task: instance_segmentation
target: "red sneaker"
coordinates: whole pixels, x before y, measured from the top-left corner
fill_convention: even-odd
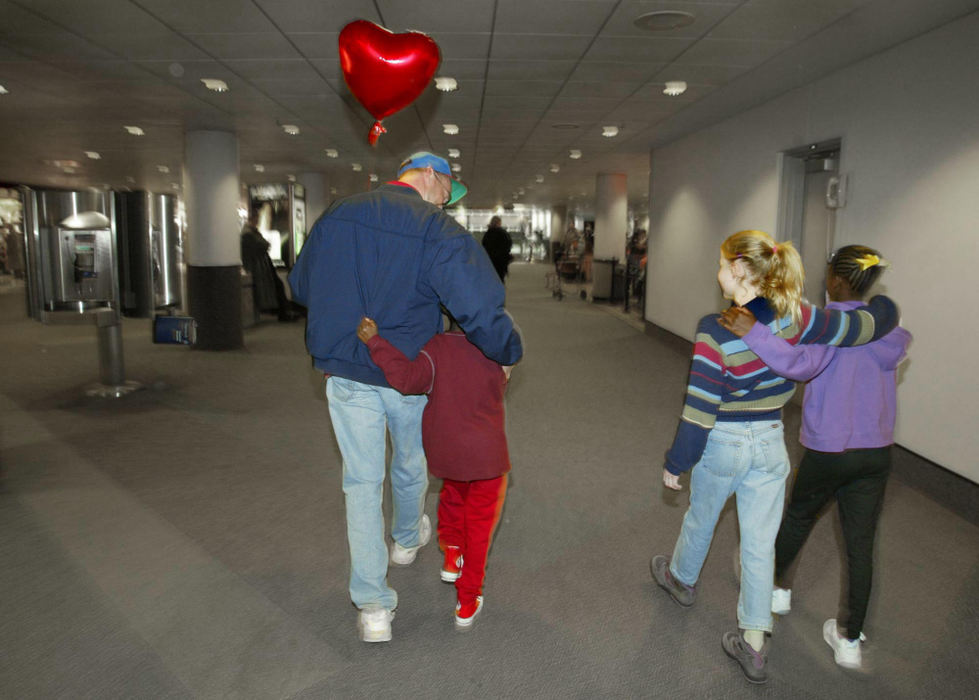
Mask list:
[[[481,612],[483,605],[483,596],[477,596],[473,602],[465,604],[457,603],[455,613],[455,629],[464,631],[470,629],[473,625],[475,619]]]
[[[460,578],[463,562],[463,557],[461,553],[461,548],[456,546],[446,546],[444,561],[440,575],[442,581],[450,583],[454,582]]]

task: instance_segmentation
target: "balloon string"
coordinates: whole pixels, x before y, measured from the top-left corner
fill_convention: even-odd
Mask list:
[[[376,145],[377,140],[382,133],[387,133],[387,130],[383,126],[380,121],[375,121],[369,132],[368,139],[369,144],[372,146]]]

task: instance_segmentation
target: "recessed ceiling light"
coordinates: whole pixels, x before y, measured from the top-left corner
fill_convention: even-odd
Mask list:
[[[452,148],[448,149],[448,156],[451,158],[459,158],[461,154],[460,150],[455,148]]]
[[[165,174],[170,172],[170,170],[168,166],[164,165],[156,165],[158,172]]]
[[[201,81],[207,89],[221,93],[229,91],[228,84],[224,81],[219,79],[205,78],[201,78]]]
[[[66,174],[72,174],[76,173],[77,169],[73,167],[65,167],[61,170]]]
[[[666,81],[663,93],[672,96],[678,96],[687,90],[687,83],[684,81]]]
[[[141,136],[146,133],[138,126],[127,125],[123,127],[130,135]]]
[[[136,183],[136,179],[132,176],[126,176],[125,181],[130,184],[134,184]]]
[[[330,187],[330,194],[332,195],[336,195],[338,192],[337,188],[335,187]]]
[[[518,188],[517,193],[518,195],[522,195],[525,194],[525,190],[522,188]]]
[[[535,181],[539,184],[544,182],[544,176],[538,173],[535,177]]]
[[[2,85],[0,85],[0,95],[9,94],[9,91]]]
[[[455,124],[443,124],[443,132],[448,135],[455,135],[459,133],[459,127]]]
[[[101,157],[100,153],[93,151],[85,151],[85,155],[90,159],[95,160],[99,160]]]
[[[180,188],[181,187],[179,183],[175,182],[171,182],[170,185],[171,189],[175,190],[179,190]]]
[[[301,132],[298,126],[291,124],[283,124],[282,128],[285,133],[289,135],[297,135]]]
[[[369,176],[369,181],[372,182],[376,182],[379,180],[378,175],[374,173],[370,173]]]
[[[672,10],[665,10],[646,13],[638,17],[633,21],[633,25],[638,28],[649,31],[666,31],[690,25],[695,21],[695,15],[687,12]]]
[[[619,128],[616,126],[603,126],[602,129],[603,129],[602,133],[603,137],[611,138],[617,136],[619,132]]]
[[[551,164],[549,168],[550,172],[555,173],[559,172],[560,168],[561,167],[557,164]]]
[[[362,165],[358,163],[352,163],[352,167],[351,165],[353,171],[358,172],[362,171]]]
[[[297,180],[296,179],[295,175],[290,174],[288,175],[287,176],[287,181],[290,182],[294,182]]]
[[[435,83],[436,87],[439,91],[446,92],[454,91],[458,89],[458,85],[456,79],[449,77],[435,77]]]
[[[579,159],[582,157],[582,153],[579,149],[573,149],[569,151],[569,157],[572,159]]]
[[[337,149],[329,148],[323,150],[328,158],[337,158],[339,154]]]
[[[452,163],[451,168],[452,172],[461,172],[462,168],[461,164],[457,163]]]
[[[260,164],[254,164],[254,167],[253,165],[255,171],[260,173],[265,171],[265,169],[264,165]]]

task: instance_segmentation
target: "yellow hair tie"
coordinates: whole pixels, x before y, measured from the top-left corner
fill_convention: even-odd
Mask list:
[[[874,254],[869,254],[854,260],[860,265],[862,271],[866,271],[868,269],[881,263],[880,258]]]

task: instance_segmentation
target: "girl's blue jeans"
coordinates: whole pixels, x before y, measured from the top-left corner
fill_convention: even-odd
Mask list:
[[[382,508],[383,486],[386,473],[386,432],[390,434],[392,447],[391,484],[393,507],[392,538],[405,547],[416,547],[428,484],[427,465],[422,444],[421,419],[428,397],[419,395],[405,396],[391,388],[374,386],[331,375],[325,385],[332,425],[343,460],[343,490],[345,495],[347,530],[351,561],[349,588],[351,599],[358,608],[374,604],[392,611],[397,605],[397,594],[387,583],[388,554]]]
[[[692,471],[690,505],[684,517],[681,531],[675,546],[670,567],[672,575],[685,585],[695,586],[707,555],[721,510],[731,494],[735,494],[740,532],[741,585],[737,612],[740,629],[772,631],[771,603],[774,569],[774,545],[782,514],[786,479],[790,470],[781,421],[717,422],[710,432],[704,454]]]

